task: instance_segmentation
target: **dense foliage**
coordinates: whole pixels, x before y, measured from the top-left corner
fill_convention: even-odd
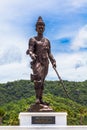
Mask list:
[[[71,98],[72,99],[68,99],[66,95],[60,82],[56,81],[46,81],[45,83],[44,96],[44,100],[50,102],[50,104],[54,111],[58,112],[65,111],[68,113],[68,124],[71,125],[87,125],[87,87],[87,81],[81,82],[74,82],[64,81],[64,83],[66,87],[68,93]],[[3,121],[3,125],[18,125],[19,121],[18,122],[18,117],[19,113],[23,111],[27,111],[27,110],[32,103],[34,103],[35,99],[35,97],[34,86],[32,82],[25,80],[21,80],[19,81],[9,82],[5,84],[0,84],[0,116],[4,117],[3,118],[2,123]]]

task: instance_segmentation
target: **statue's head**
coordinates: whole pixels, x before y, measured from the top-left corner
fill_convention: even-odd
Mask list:
[[[37,21],[36,24],[36,31],[38,32],[39,30],[39,33],[41,29],[41,32],[44,32],[45,28],[45,23],[43,21],[41,16],[39,16]]]

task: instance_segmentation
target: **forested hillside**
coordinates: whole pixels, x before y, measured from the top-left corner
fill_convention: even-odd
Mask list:
[[[45,81],[44,98],[44,100],[50,102],[50,104],[54,111],[57,112],[66,111],[68,114],[68,125],[78,125],[82,124],[83,125],[87,125],[87,81],[81,82],[72,82],[64,81],[64,83],[66,87],[66,89],[71,99],[67,98],[66,94],[63,89],[62,85],[57,81]],[[30,81],[25,80],[21,80],[19,81],[9,82],[5,84],[0,84],[0,116],[2,116],[2,125],[17,125],[18,123],[18,117],[19,113],[23,111],[27,111],[27,110],[32,103],[34,103],[35,99],[34,84]]]
[[[14,102],[23,98],[27,98],[30,97],[35,94],[34,91],[34,84],[30,81],[25,80],[21,80],[19,81],[9,82],[5,84],[0,84],[0,105],[4,105],[2,104],[7,103],[11,101],[13,101]],[[74,101],[83,105],[87,105],[87,81],[81,82],[74,82],[64,81],[65,86],[70,98]],[[66,94],[60,82],[58,81],[45,81],[45,85],[44,94],[45,94],[49,93],[56,96],[67,98]]]

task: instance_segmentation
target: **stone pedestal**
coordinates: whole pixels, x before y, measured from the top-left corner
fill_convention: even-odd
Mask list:
[[[0,126],[0,130],[87,130],[87,126],[67,126],[67,113],[63,112],[55,113],[57,112],[36,112],[34,113],[30,112],[22,113],[22,112],[19,114],[20,126]]]
[[[22,111],[19,115],[19,118],[20,126],[53,126],[51,127],[56,126],[66,126],[67,124],[67,113],[63,112],[23,112],[22,114]]]

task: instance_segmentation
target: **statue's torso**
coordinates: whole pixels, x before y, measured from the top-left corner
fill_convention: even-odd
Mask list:
[[[39,41],[35,39],[34,43],[35,41],[34,52],[36,54],[38,59],[41,60],[48,60],[48,54],[50,47],[49,48],[49,43],[47,39],[43,38],[43,39]]]

